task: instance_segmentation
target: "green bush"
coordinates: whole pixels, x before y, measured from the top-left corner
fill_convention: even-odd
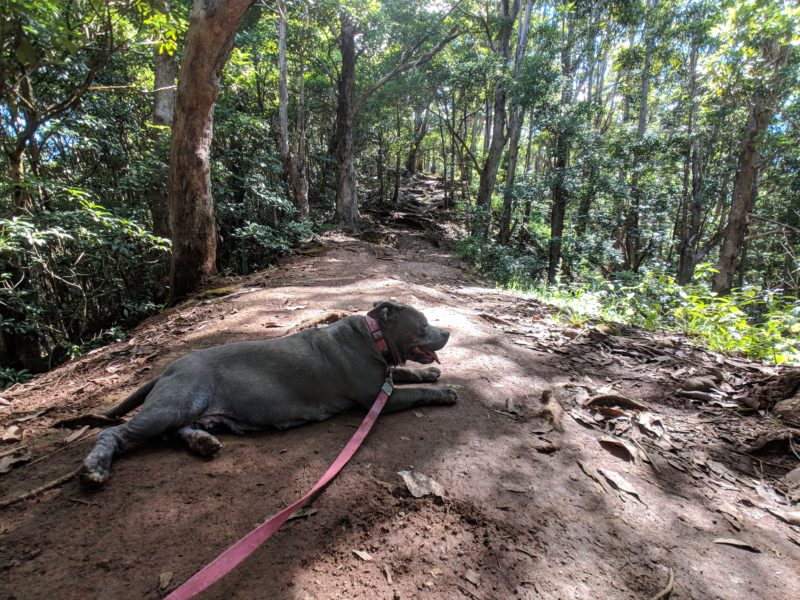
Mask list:
[[[82,347],[98,338],[119,337],[111,328],[135,323],[156,309],[152,294],[156,277],[162,272],[169,250],[169,241],[154,236],[132,220],[115,216],[100,206],[83,199],[78,206],[56,212],[38,212],[29,216],[0,219],[0,344],[2,366],[37,371],[47,368],[81,351]]]

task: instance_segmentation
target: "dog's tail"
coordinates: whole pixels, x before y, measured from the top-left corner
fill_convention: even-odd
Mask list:
[[[155,378],[139,388],[119,404],[115,407],[104,413],[104,416],[111,418],[118,418],[126,414],[143,403],[150,392],[157,382],[159,378]]]

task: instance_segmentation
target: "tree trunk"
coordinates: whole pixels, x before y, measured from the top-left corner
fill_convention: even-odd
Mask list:
[[[643,194],[640,183],[643,159],[639,150],[634,155],[630,188],[630,202],[623,227],[623,238],[622,245],[625,270],[637,272],[643,259],[640,219],[640,211]],[[642,71],[640,90],[640,102],[637,129],[637,140],[641,143],[645,137],[648,115],[648,102],[650,82],[650,70],[653,48],[649,40],[645,48],[645,60]]]
[[[172,125],[174,115],[176,91],[175,84],[178,68],[175,56],[161,51],[157,46],[154,51],[154,87],[153,122],[157,125],[168,126]]]
[[[512,97],[509,121],[509,145],[503,203],[503,209],[500,222],[499,243],[506,246],[509,242],[511,235],[511,216],[514,196],[513,192],[519,149],[519,143],[524,116],[522,108],[517,100]],[[519,27],[514,67],[514,81],[518,78],[527,45],[527,41],[533,0],[527,0],[521,22]]]
[[[288,93],[286,47],[287,29],[285,7],[283,0],[277,0],[278,16],[279,50],[279,108],[278,112],[279,120],[278,134],[279,142],[279,153],[282,158],[289,188],[290,195],[296,210],[296,217],[300,220],[307,219],[309,215],[308,194],[308,184],[305,176],[306,164],[304,153],[295,152],[290,148],[288,128]],[[297,132],[298,137],[305,134],[301,131]],[[298,144],[299,149],[305,144]],[[303,100],[301,92],[301,104]]]
[[[213,110],[219,91],[220,72],[230,55],[236,30],[253,0],[195,0],[189,23],[177,95],[170,158],[170,201],[173,229],[170,303],[185,297],[199,286],[205,278],[215,273],[216,239],[213,200],[211,189],[209,158],[213,126]]]
[[[567,204],[570,199],[570,193],[565,181],[566,171],[568,166],[571,146],[564,122],[564,115],[571,105],[573,94],[573,81],[575,65],[572,59],[572,48],[574,28],[573,15],[567,12],[564,18],[568,20],[566,38],[561,54],[561,67],[563,80],[561,94],[561,108],[563,112],[556,132],[554,169],[552,191],[552,203],[550,229],[550,239],[548,257],[548,285],[554,285],[561,260],[563,231]]]
[[[338,94],[336,141],[337,174],[336,191],[336,215],[340,225],[346,231],[356,231],[360,219],[357,200],[357,176],[354,164],[355,95],[355,66],[356,62],[355,45],[356,28],[348,14],[341,14],[341,25],[340,48],[342,60]]]
[[[772,81],[757,89],[753,95],[746,130],[741,144],[736,174],[733,187],[730,211],[724,239],[720,252],[718,270],[713,280],[712,290],[720,294],[728,294],[732,288],[736,264],[746,235],[748,214],[754,205],[759,165],[759,146],[766,130],[775,115],[779,101],[775,96],[776,81],[788,59],[790,51],[790,45],[778,46],[777,42],[773,42],[772,46],[765,57],[766,63],[774,65]]]
[[[482,227],[484,236],[488,236],[488,229],[490,221],[492,196],[501,159],[507,141],[506,122],[506,86],[504,78],[500,77],[495,85],[492,132],[488,153],[480,177],[476,204],[484,209],[485,213]],[[500,27],[497,38],[495,51],[502,59],[504,67],[508,64],[510,57],[510,41],[519,8],[519,0],[500,0]]]
[[[414,111],[414,122],[413,133],[410,150],[406,160],[405,169],[406,174],[413,175],[421,171],[421,162],[419,159],[419,151],[421,143],[427,133],[428,112],[427,107],[417,107]]]

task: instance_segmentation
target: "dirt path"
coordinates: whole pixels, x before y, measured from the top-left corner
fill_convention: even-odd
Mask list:
[[[316,514],[289,522],[248,561],[201,597],[225,599],[440,598],[488,599],[651,598],[666,586],[670,568],[674,574],[674,599],[800,598],[800,534],[763,509],[788,510],[772,487],[784,464],[779,456],[776,470],[734,452],[745,435],[750,438],[769,425],[714,406],[697,406],[674,395],[681,382],[712,359],[677,338],[610,335],[596,328],[566,330],[549,321],[544,308],[516,295],[479,287],[431,236],[396,229],[380,245],[332,234],[325,237],[323,247],[283,260],[278,268],[233,282],[236,287],[153,318],[134,331],[131,340],[110,346],[13,390],[0,415],[0,431],[17,421],[34,455],[64,448],[55,455],[0,476],[0,496],[20,493],[75,468],[92,444],[91,437],[63,446],[67,433],[47,428],[58,418],[111,405],[187,351],[231,341],[282,336],[302,321],[332,310],[365,311],[373,300],[393,297],[423,309],[434,323],[452,329],[451,343],[440,353],[444,381],[461,386],[459,405],[384,416],[350,465],[315,503]],[[109,484],[100,492],[86,493],[73,481],[38,498],[0,511],[0,586],[3,598],[159,598],[268,516],[312,486],[361,420],[355,413],[319,424],[243,437],[223,433],[224,451],[206,462],[165,441],[133,452],[117,461]],[[630,410],[610,415],[575,407],[589,395],[613,391],[649,405],[654,435],[641,435],[635,463],[599,444],[605,426],[630,439]],[[443,499],[409,497],[397,472],[412,468],[439,481],[447,491]],[[549,430],[548,421],[537,416],[541,391],[551,387],[566,410],[563,433]],[[596,468],[619,474],[639,496],[615,490],[601,474],[597,483],[585,473]],[[758,549],[759,553],[713,542],[718,538],[736,538]],[[373,560],[363,561],[353,551],[367,551]]]

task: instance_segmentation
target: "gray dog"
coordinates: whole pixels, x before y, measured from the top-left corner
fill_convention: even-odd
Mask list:
[[[314,421],[321,421],[346,410],[370,407],[385,381],[388,368],[410,360],[423,364],[439,361],[435,351],[445,347],[450,332],[429,325],[424,315],[410,306],[390,301],[377,303],[367,316],[353,315],[321,329],[309,329],[278,339],[228,344],[190,353],[170,364],[159,377],[145,384],[106,415],[110,417],[120,417],[143,403],[143,409],[126,423],[103,430],[98,437],[96,445],[84,461],[81,479],[87,485],[101,485],[108,479],[113,456],[142,441],[166,434],[174,434],[194,452],[203,456],[211,456],[221,448],[221,443],[205,429],[222,424],[236,433],[273,428],[282,429]],[[447,386],[411,387],[395,388],[385,407],[385,411],[395,411],[426,404],[452,405],[458,400],[455,388]],[[434,367],[417,370],[395,368],[394,382],[431,383],[438,380],[441,371]]]

